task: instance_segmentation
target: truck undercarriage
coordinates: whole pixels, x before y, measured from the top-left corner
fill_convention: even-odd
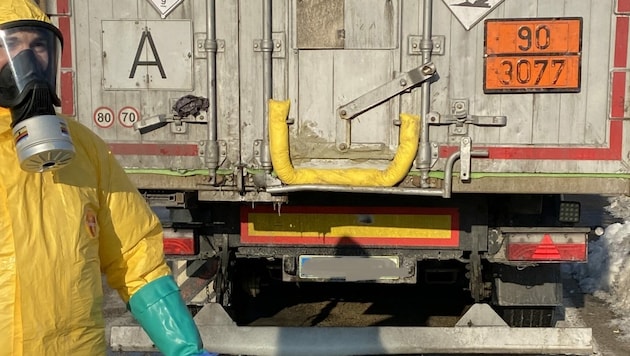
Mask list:
[[[165,235],[165,246],[185,246],[182,240],[192,239],[193,254],[167,255],[187,275],[181,286],[208,347],[223,353],[267,355],[294,354],[299,344],[300,354],[363,354],[446,353],[454,352],[512,354],[590,354],[592,347],[590,329],[555,327],[562,302],[561,263],[586,261],[586,244],[593,227],[577,226],[580,206],[562,200],[560,195],[463,195],[447,200],[439,198],[305,193],[291,196],[286,204],[215,204],[196,200],[193,194],[181,207],[169,208],[164,224],[167,230],[177,232],[192,230],[193,234]],[[424,325],[308,327],[279,325],[249,326],[251,319],[247,312],[266,290],[304,284],[349,286],[376,285],[386,288],[397,285],[411,285],[438,295],[445,288],[453,293],[449,298],[466,300],[467,305],[454,325],[438,327]],[[137,329],[121,326],[112,328],[112,345],[127,345],[131,339],[142,340]],[[412,228],[425,234],[438,233],[425,242],[406,240],[400,232]],[[315,236],[307,243],[298,246],[291,238],[298,231],[301,237]],[[355,229],[339,230],[344,222],[355,221]],[[447,230],[440,221],[447,215]],[[381,209],[372,210],[377,201]],[[567,213],[578,215],[567,219]],[[420,304],[416,308],[431,308]],[[456,343],[440,341],[453,339]]]

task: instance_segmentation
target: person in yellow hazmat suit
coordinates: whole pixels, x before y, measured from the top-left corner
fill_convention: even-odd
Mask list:
[[[100,274],[105,273],[108,284],[117,291],[135,317],[161,352],[167,355],[212,355],[203,349],[199,333],[164,260],[161,224],[110,152],[105,142],[77,121],[58,116],[54,108],[61,103],[55,92],[62,41],[61,33],[32,0],[0,0],[0,331],[0,355],[104,355],[106,351],[102,310],[103,294]]]

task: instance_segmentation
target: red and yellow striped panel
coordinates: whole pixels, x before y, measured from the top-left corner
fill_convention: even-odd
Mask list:
[[[451,208],[382,207],[355,207],[287,206],[283,205],[278,211],[269,206],[241,207],[241,242],[245,244],[286,245],[323,245],[327,246],[348,245],[385,247],[390,246],[459,247],[459,214],[457,209]]]

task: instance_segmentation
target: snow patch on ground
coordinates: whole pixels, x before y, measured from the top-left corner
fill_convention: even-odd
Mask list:
[[[630,197],[624,196],[609,197],[610,205],[605,208],[611,215],[624,221],[623,223],[614,223],[606,227],[603,235],[599,238],[589,242],[588,263],[580,265],[572,265],[570,272],[578,282],[583,292],[592,294],[608,303],[616,315],[616,319],[612,321],[613,325],[621,330],[624,339],[630,341]]]

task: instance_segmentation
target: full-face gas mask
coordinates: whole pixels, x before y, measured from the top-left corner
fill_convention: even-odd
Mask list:
[[[55,107],[61,104],[56,92],[57,68],[61,51],[61,35],[58,29],[52,25],[41,21],[29,20],[19,20],[0,25],[0,106],[9,108],[12,114],[12,128],[18,157],[22,169],[29,172],[41,172],[60,168],[68,164],[75,155],[74,147],[69,135],[66,120],[56,115]]]

